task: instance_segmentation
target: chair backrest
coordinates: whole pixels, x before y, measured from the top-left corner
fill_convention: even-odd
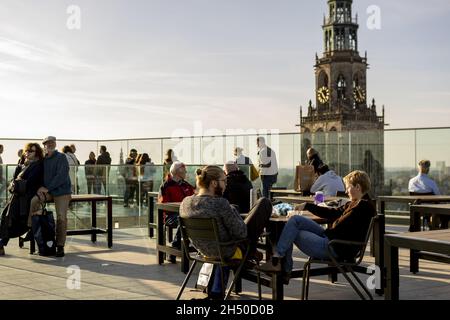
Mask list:
[[[179,217],[180,229],[182,237],[183,244],[189,258],[190,258],[189,251],[189,247],[190,241],[194,240],[198,240],[207,241],[213,244],[216,244],[221,260],[223,260],[223,256],[221,250],[221,246],[216,219],[214,218],[185,218]]]
[[[365,254],[366,248],[369,241],[370,236],[374,225],[376,220],[379,219],[378,215],[374,215],[371,220],[368,228],[367,233],[364,240],[364,244],[361,248],[356,257],[357,264],[361,263]]]

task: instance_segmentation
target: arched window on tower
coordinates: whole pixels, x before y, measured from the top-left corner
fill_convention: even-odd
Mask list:
[[[351,50],[357,51],[357,37],[356,32],[355,30],[351,30],[349,34],[350,51]]]
[[[360,77],[358,73],[356,73],[353,78],[353,88],[355,88],[360,85]]]
[[[341,73],[341,75],[339,75],[337,82],[337,92],[338,100],[345,100],[346,93],[346,89],[347,85],[344,77]]]
[[[347,22],[351,22],[351,5],[345,5],[344,12],[345,21]]]
[[[328,76],[325,71],[321,71],[323,72],[320,72],[318,81],[319,87],[329,87],[329,80]]]
[[[345,30],[343,29],[338,29],[334,32],[336,32],[335,49],[338,50],[342,50],[344,49],[345,37]]]
[[[339,23],[343,23],[344,21],[344,4],[340,3],[337,5],[336,16],[336,21]]]

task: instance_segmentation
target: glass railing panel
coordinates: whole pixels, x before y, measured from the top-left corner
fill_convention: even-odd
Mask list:
[[[439,187],[441,194],[450,194],[450,149],[448,146],[450,139],[450,129],[427,129],[425,130],[416,130],[416,153],[417,157],[416,162],[423,160],[430,160],[431,164],[430,171],[430,177],[435,180]]]

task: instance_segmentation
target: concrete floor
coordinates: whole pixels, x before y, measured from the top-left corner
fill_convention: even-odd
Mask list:
[[[0,258],[0,293],[3,299],[35,300],[40,299],[80,299],[97,300],[112,299],[167,300],[174,299],[184,278],[184,274],[180,272],[179,263],[175,264],[166,263],[160,266],[156,263],[155,240],[147,237],[147,230],[143,228],[114,230],[114,248],[107,249],[105,237],[101,236],[96,244],[91,243],[89,236],[75,236],[67,238],[66,256],[61,259],[29,255],[27,248],[19,249],[17,239],[12,239],[6,250],[6,255]],[[400,299],[450,299],[450,265],[425,261],[421,261],[421,271],[416,275],[409,273],[409,253],[405,250],[400,250],[400,268],[401,278]],[[311,278],[310,299],[341,300],[357,300],[358,297],[343,277],[339,276],[338,282],[333,284],[327,281],[327,276]],[[244,280],[242,295],[232,295],[232,299],[257,299],[257,285]],[[285,300],[295,300],[300,298],[301,280],[293,279],[285,289]],[[184,293],[182,299],[201,298],[205,295],[193,288],[197,277],[194,275]],[[295,265],[300,267],[306,259],[296,249],[295,254]],[[271,299],[271,289],[263,287],[263,299]],[[79,270],[80,278],[80,289],[73,280],[75,270]],[[367,256],[363,264],[372,264],[374,258]],[[363,283],[368,276],[362,275]],[[375,295],[375,300],[384,298]]]

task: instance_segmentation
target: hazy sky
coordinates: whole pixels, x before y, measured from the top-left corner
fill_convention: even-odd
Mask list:
[[[294,132],[300,105],[306,106],[309,99],[314,99],[314,56],[322,51],[322,18],[327,11],[326,0],[99,0],[41,0],[37,1],[1,0],[0,5],[0,137],[41,137],[49,134],[72,139],[97,139],[170,136],[177,127],[193,131],[195,121],[201,121],[203,129],[216,128],[223,131],[230,128],[277,129],[283,132]],[[371,68],[368,73],[368,98],[376,97],[379,112],[384,103],[390,128],[450,126],[450,65],[447,60],[450,55],[450,2],[446,0],[355,0],[353,8],[360,15],[359,49],[362,56],[367,49]],[[368,30],[366,9],[370,4],[381,7],[381,30]],[[81,30],[69,30],[66,25],[68,5],[77,5],[81,10]]]

